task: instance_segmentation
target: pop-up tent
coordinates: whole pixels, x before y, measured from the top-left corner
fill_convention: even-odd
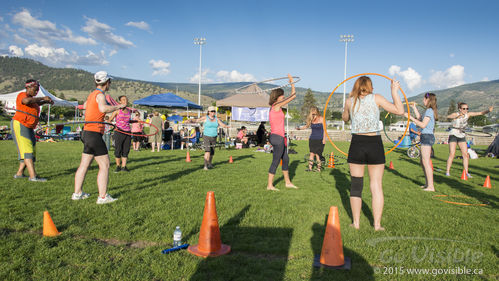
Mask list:
[[[165,107],[178,108],[197,109],[202,109],[202,106],[190,101],[180,97],[172,93],[165,93],[163,94],[157,94],[153,95],[134,101],[133,104],[140,105],[155,107]]]
[[[222,106],[231,107],[231,120],[239,121],[260,122],[269,120],[269,95],[263,91],[255,84],[245,89],[240,93],[233,95],[221,100],[217,101],[217,106],[222,107]]]
[[[41,85],[40,85],[38,93],[35,97],[43,97],[47,96],[51,98],[54,102],[53,106],[74,107],[78,106],[78,101],[67,101],[57,97],[53,95],[49,92]],[[16,100],[19,93],[26,91],[25,89],[19,91],[7,94],[0,95],[0,101],[4,102],[6,108],[10,108],[15,109],[16,107]],[[50,124],[50,110],[51,106],[49,103],[48,108],[48,124]],[[14,110],[6,110],[7,112],[14,113]]]

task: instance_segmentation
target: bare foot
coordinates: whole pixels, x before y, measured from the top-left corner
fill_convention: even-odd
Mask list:
[[[435,189],[433,188],[428,188],[430,187],[423,189],[423,191],[434,192],[435,192]]]
[[[360,226],[358,224],[356,227],[356,225],[352,223],[353,224],[348,225],[351,227],[357,229],[355,230],[359,230]]]
[[[423,189],[427,188],[427,185],[423,185],[421,186],[419,187]]]
[[[285,185],[287,188],[292,188],[297,189],[299,188],[294,185],[295,184],[290,183]]]
[[[376,227],[375,225],[374,230],[377,231],[385,231],[385,228],[380,226],[378,226]]]
[[[276,191],[280,191],[280,190],[272,186],[273,187],[267,187],[267,190]]]

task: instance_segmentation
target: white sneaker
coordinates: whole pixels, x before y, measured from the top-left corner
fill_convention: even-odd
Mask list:
[[[99,204],[104,204],[111,203],[119,199],[112,198],[109,194],[105,194],[107,195],[103,198],[100,197],[98,198],[96,203]]]
[[[74,193],[72,194],[72,198],[70,199],[74,200],[78,200],[85,199],[89,198],[90,194],[83,192],[79,193],[81,194]]]

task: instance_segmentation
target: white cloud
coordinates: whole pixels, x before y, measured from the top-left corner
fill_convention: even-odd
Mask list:
[[[481,81],[483,82],[490,81],[488,77],[484,77]]]
[[[401,67],[396,65],[392,65],[389,69],[389,74],[393,76],[397,75],[403,78],[404,82],[406,83],[409,90],[412,91],[416,88],[422,85],[422,77],[417,71],[410,67],[403,71],[401,71]]]
[[[229,71],[221,70],[216,73],[217,78],[220,80],[224,82],[249,82],[256,81],[255,77],[251,74],[247,73],[241,73],[236,70]]]
[[[123,49],[132,47],[136,46],[132,42],[127,40],[121,36],[112,33],[113,28],[106,24],[100,22],[95,19],[91,18],[87,18],[86,25],[81,29],[86,32],[93,38],[100,41],[112,46]]]
[[[201,82],[204,83],[209,83],[214,81],[206,76],[210,73],[211,73],[210,69],[204,69],[201,74]],[[199,81],[199,72],[198,72],[193,76],[189,78],[191,79],[189,79],[191,83],[198,83]]]
[[[169,66],[170,68],[170,63],[162,60],[155,60],[151,59],[149,62],[150,66],[153,68],[153,72],[152,74],[153,76],[160,75],[166,75],[170,73]]]
[[[24,9],[21,11],[14,15],[12,21],[13,23],[21,26],[20,32],[27,38],[33,38],[38,41],[43,45],[48,46],[53,46],[53,41],[57,41],[59,40],[71,42],[84,45],[95,45],[96,41],[91,38],[87,38],[80,36],[75,36],[69,28],[58,29],[55,23],[53,23],[47,20],[40,20],[32,16],[28,10]]]
[[[438,88],[446,88],[455,87],[464,84],[464,75],[465,77],[464,67],[460,65],[454,65],[444,71],[432,71],[433,73],[429,79],[429,82]]]
[[[149,24],[144,21],[136,22],[131,21],[124,25],[128,26],[137,27],[135,28],[141,29],[146,31],[150,31],[150,27]]]
[[[19,47],[14,45],[10,45],[12,46],[9,46],[9,51],[12,56],[15,56],[20,57],[24,55],[24,53],[22,49],[22,48]]]
[[[454,55],[456,54],[453,53],[449,54],[450,59],[451,58],[454,58],[456,56]]]
[[[36,44],[33,44],[26,47],[24,51],[26,55],[37,59],[48,64],[56,66],[75,65],[105,65],[109,63],[105,58],[103,50],[100,54],[96,54],[90,51],[86,55],[82,56],[78,55],[75,51],[70,53],[63,48],[54,48],[50,47],[40,46]]]
[[[30,42],[26,39],[22,37],[17,34],[14,34],[14,40],[17,44],[24,45],[28,45],[29,43]]]
[[[117,52],[117,50],[111,50],[109,53],[109,57],[110,57],[116,54]]]

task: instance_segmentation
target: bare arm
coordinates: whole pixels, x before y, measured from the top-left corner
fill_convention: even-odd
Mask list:
[[[399,94],[398,96],[398,91],[400,87],[400,85],[399,81],[396,81],[392,80],[391,85],[391,93],[393,101],[393,103],[389,102],[387,99],[382,96],[378,94],[375,95],[375,100],[377,105],[382,107],[382,108],[388,112],[398,115],[402,115],[404,112],[403,104],[402,103]]]
[[[26,97],[21,100],[22,104],[27,105],[32,104],[36,104],[41,105],[49,103],[50,104],[54,104],[54,103],[50,97],[46,96],[44,97]]]
[[[430,117],[426,116],[424,118],[422,121],[420,121],[417,119],[411,116],[410,117],[411,121],[412,121],[418,126],[423,129],[427,126],[430,121]]]
[[[117,115],[119,112],[120,111],[114,111],[110,117],[109,121],[110,119],[110,121],[114,120],[114,119]]]
[[[281,101],[274,104],[274,107],[276,111],[279,111],[281,107],[283,107],[289,103],[296,98],[296,95],[295,86],[293,82],[293,77],[289,74],[288,73],[288,78],[291,85],[291,95]]]
[[[490,106],[489,109],[481,112],[469,112],[468,114],[470,117],[475,116],[484,115],[492,111],[493,110],[493,106]]]
[[[217,119],[219,126],[223,127],[224,128],[229,128],[229,126],[224,123],[217,118]]]
[[[104,94],[101,93],[96,96],[96,100],[98,104],[99,111],[103,113],[110,113],[119,109],[125,108],[127,106],[124,104],[122,104],[114,106],[107,105]]]
[[[342,115],[342,119],[344,122],[348,122],[350,119],[350,113],[349,111],[351,106],[350,105],[351,101],[350,99],[346,99],[345,102],[345,106]]]
[[[454,119],[462,115],[458,114],[460,113],[454,112],[456,113],[453,113],[447,116],[448,119]]]
[[[417,107],[417,104],[415,103],[413,103],[412,106],[416,119],[418,119],[418,121],[421,117],[421,115]]]
[[[197,119],[190,119],[189,118],[188,123],[201,123],[205,121],[206,120],[206,116],[202,116],[204,117],[201,117]]]

